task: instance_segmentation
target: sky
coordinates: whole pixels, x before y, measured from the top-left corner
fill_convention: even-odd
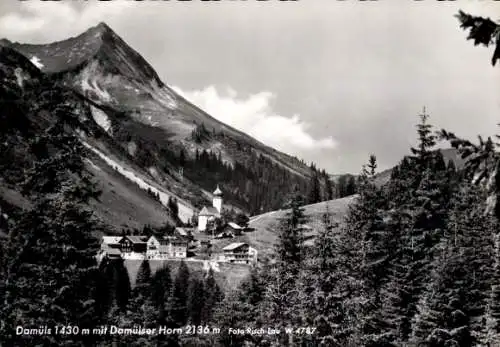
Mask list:
[[[460,10],[500,21],[500,2],[491,0],[469,0],[447,1],[425,0],[332,1],[312,0],[285,1],[225,0],[208,2],[199,0],[185,1],[69,1],[53,2],[8,0],[0,2],[0,37],[27,43],[46,43],[75,36],[103,20],[153,66],[163,81],[216,118],[249,134],[266,144],[317,165],[331,173],[357,173],[373,152],[377,157],[380,170],[395,165],[416,141],[415,125],[424,105],[436,129],[443,128],[474,140],[478,134],[485,136],[497,133],[500,120],[500,67],[491,65],[492,48],[474,46],[453,16]]]

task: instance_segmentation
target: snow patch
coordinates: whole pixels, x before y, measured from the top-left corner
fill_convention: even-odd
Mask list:
[[[102,171],[102,169],[95,164],[95,163],[88,159],[86,159],[89,164],[95,169],[98,171]]]
[[[178,107],[177,103],[173,94],[168,91],[168,89],[163,88],[159,87],[157,83],[156,82],[152,82],[149,89],[148,87],[146,91],[150,92],[154,100],[161,104],[163,106],[169,109],[174,109]]]
[[[83,70],[80,75],[81,83],[81,88],[84,93],[89,92],[95,93],[97,97],[106,102],[111,102],[112,99],[109,93],[105,90],[100,88],[97,84],[96,77],[97,66],[97,62],[93,62],[91,65]]]
[[[161,180],[161,178],[158,172],[155,167],[150,167],[149,166],[148,171],[156,180]]]
[[[137,145],[133,142],[128,142],[127,146],[127,150],[129,154],[129,155],[134,156],[135,156],[136,151],[137,149]]]
[[[91,150],[95,153],[102,159],[110,166],[114,168],[123,176],[139,185],[139,187],[145,190],[150,189],[155,195],[158,194],[160,201],[164,206],[168,207],[168,202],[170,195],[160,190],[146,182],[141,178],[136,175],[131,169],[126,168],[121,164],[110,158],[103,153],[86,142],[82,141],[83,145]],[[194,212],[191,208],[178,199],[179,217],[183,222],[187,223],[192,217]]]
[[[92,116],[93,118],[100,127],[104,129],[107,133],[111,135],[111,122],[106,114],[106,113],[94,106],[91,106],[91,110]]]
[[[36,66],[37,68],[41,70],[44,66],[41,61],[37,56],[33,56],[30,60],[32,64]]]
[[[491,194],[493,195],[488,196],[486,200],[486,204],[485,215],[491,214],[493,213],[497,203],[497,198],[495,194]]]
[[[17,84],[23,89],[24,81],[28,79],[28,77],[27,76],[23,74],[23,70],[20,68],[16,68],[14,72],[15,76],[17,80]]]
[[[86,135],[84,131],[80,128],[76,128],[75,132],[78,134],[81,139],[85,139],[86,137]]]

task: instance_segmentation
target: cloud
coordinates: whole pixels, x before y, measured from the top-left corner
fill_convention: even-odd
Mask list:
[[[52,2],[29,1],[25,2],[21,2],[16,11],[12,11],[0,17],[0,31],[7,38],[15,40],[25,40],[42,42],[65,39],[70,35],[76,35],[86,30],[91,26],[95,25],[100,21],[112,22],[119,19],[123,11],[131,7],[132,3],[123,1],[106,3],[99,3],[99,6],[86,6],[79,9],[69,2]]]
[[[276,97],[272,92],[264,91],[244,97],[239,97],[236,91],[230,87],[226,88],[225,93],[221,93],[215,86],[211,85],[201,90],[185,91],[176,86],[171,87],[178,93],[219,120],[252,136],[265,144],[286,152],[294,152],[301,150],[334,149],[338,143],[331,137],[316,139],[309,131],[311,126],[298,115],[288,117],[277,114],[271,104]]]

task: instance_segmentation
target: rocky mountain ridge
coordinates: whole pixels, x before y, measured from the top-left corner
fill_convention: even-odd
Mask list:
[[[327,179],[300,160],[272,149],[240,131],[220,122],[183,98],[164,83],[146,60],[103,22],[78,36],[62,41],[46,44],[27,44],[1,40],[0,45],[25,57],[23,64],[29,64],[28,70],[38,71],[60,88],[70,91],[75,98],[70,106],[80,117],[74,129],[89,150],[88,166],[102,187],[108,187],[110,195],[105,209],[112,216],[114,227],[143,225],[148,218],[136,217],[143,222],[136,223],[130,213],[144,199],[129,191],[128,184],[151,192],[165,206],[169,197],[175,197],[179,205],[179,216],[183,222],[188,222],[204,204],[210,204],[212,188],[218,183],[224,191],[227,207],[253,214],[278,208],[295,187],[307,194],[312,177],[319,177],[322,189]],[[117,214],[114,205],[120,200],[129,207]],[[146,215],[157,214],[154,207]],[[154,217],[151,222],[158,222],[159,217]],[[120,224],[119,217],[127,219]],[[91,129],[84,129],[91,123]]]

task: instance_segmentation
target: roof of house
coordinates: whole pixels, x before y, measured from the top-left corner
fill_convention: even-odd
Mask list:
[[[146,243],[145,239],[147,238],[144,236],[138,236],[126,235],[128,236],[124,236],[128,239],[133,243]]]
[[[164,238],[154,237],[156,236],[152,236],[148,239],[148,243],[153,237],[160,245],[166,245],[168,244],[168,240]]]
[[[219,215],[219,214],[218,210],[214,207],[210,206],[204,206],[202,210],[200,211],[199,215],[202,216],[210,216]]]
[[[248,244],[239,242],[237,243],[232,243],[222,249],[226,251],[235,250],[239,248],[244,246],[248,246]]]
[[[115,244],[119,243],[119,242],[122,238],[122,236],[102,236],[102,243],[107,244]]]
[[[190,232],[188,229],[179,227],[176,227],[175,229],[175,233],[176,232],[180,235],[185,236],[189,236]]]
[[[216,190],[212,193],[216,196],[220,196],[222,195],[222,191],[220,189],[218,185],[217,184]]]
[[[165,242],[173,244],[187,244],[188,242],[186,239],[174,236],[165,236],[164,239]]]
[[[244,229],[241,226],[233,222],[228,222],[230,223],[227,223],[230,227],[237,230],[242,229]]]

